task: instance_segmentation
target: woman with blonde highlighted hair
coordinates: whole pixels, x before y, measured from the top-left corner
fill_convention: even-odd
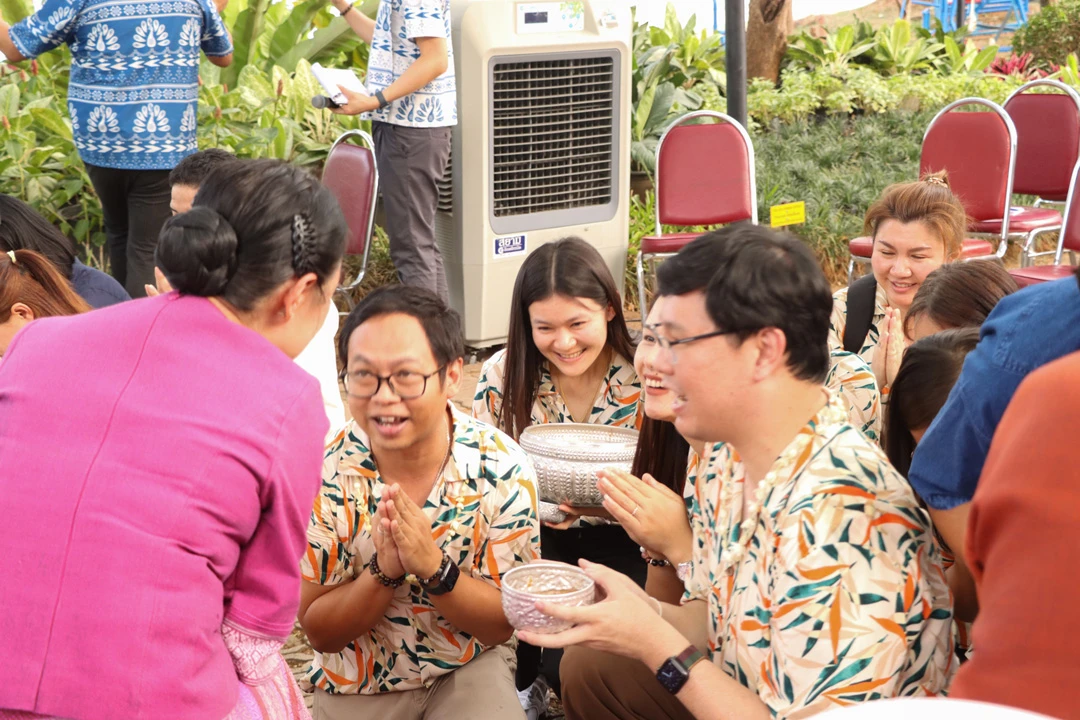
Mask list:
[[[835,293],[829,336],[830,350],[855,352],[873,367],[883,401],[887,400],[890,382],[898,369],[904,348],[904,319],[919,287],[932,271],[959,258],[967,223],[967,215],[960,201],[951,191],[945,171],[927,175],[919,181],[890,185],[868,210],[864,222],[864,230],[873,240],[872,273]]]
[[[63,315],[72,315],[87,311],[91,308],[73,289],[57,268],[45,257],[36,252],[28,250],[15,250],[0,254],[0,359],[4,355],[15,334],[31,321],[43,317]]]

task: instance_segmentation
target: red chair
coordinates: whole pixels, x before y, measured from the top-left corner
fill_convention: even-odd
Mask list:
[[[685,114],[666,128],[657,144],[655,180],[656,234],[642,239],[636,267],[642,322],[647,314],[644,265],[647,261],[653,274],[656,259],[671,256],[702,233],[697,232],[664,234],[663,225],[690,226],[727,224],[747,220],[757,224],[757,208],[753,146],[746,130],[734,119],[726,114],[710,111],[699,111]],[[703,118],[712,118],[718,122],[708,124],[690,123]]]
[[[349,130],[336,139],[329,152],[323,171],[322,182],[334,194],[345,216],[349,229],[346,256],[362,256],[361,266],[354,281],[347,284],[343,281],[337,292],[344,294],[349,307],[353,307],[352,291],[358,287],[365,277],[374,225],[376,199],[378,191],[379,179],[373,141],[367,133],[357,130]],[[362,140],[363,146],[346,142],[354,138]]]
[[[1080,95],[1069,86],[1055,80],[1035,80],[1020,87],[1005,100],[1004,107],[1016,127],[1018,144],[1013,193],[1034,195],[1038,198],[1034,207],[1013,208],[1010,223],[1010,236],[1021,236],[1021,267],[1029,266],[1033,257],[1053,254],[1054,251],[1032,254],[1031,249],[1038,234],[1060,231],[1062,214],[1053,209],[1041,207],[1043,203],[1060,203],[1066,200],[1072,171],[1080,155]],[[1034,87],[1054,88],[1058,93],[1028,93]]]
[[[968,231],[977,235],[990,235],[1000,238],[996,253],[991,243],[979,238],[968,238],[963,241],[960,255],[963,260],[1000,258],[1005,254],[1012,216],[1009,210],[1016,156],[1016,131],[1007,113],[997,104],[985,99],[971,97],[953,102],[940,111],[930,123],[924,136],[920,164],[920,176],[943,170],[948,171],[950,187],[963,203],[969,217]],[[868,238],[856,238],[850,242],[849,281],[856,261],[869,262],[873,242]],[[958,109],[966,106],[984,106],[990,110],[981,112],[963,112]]]
[[[1080,163],[1077,163],[1072,172],[1064,215],[1064,222],[1059,235],[1054,261],[1052,265],[1039,265],[1023,267],[1009,271],[1016,281],[1022,287],[1068,277],[1076,272],[1077,253],[1080,252],[1080,204],[1076,195],[1077,184],[1080,173]],[[1069,251],[1073,265],[1062,265],[1064,251]]]

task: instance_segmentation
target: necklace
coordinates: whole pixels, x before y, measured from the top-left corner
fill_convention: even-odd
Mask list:
[[[830,429],[847,422],[847,413],[836,397],[831,399],[819,412],[812,421],[812,431],[801,431],[798,437],[788,445],[756,488],[754,499],[747,507],[746,516],[737,525],[735,501],[741,506],[744,500],[744,489],[736,494],[733,481],[725,482],[721,487],[719,517],[727,518],[727,525],[720,536],[722,543],[727,543],[722,552],[720,571],[722,575],[731,576],[735,575],[748,550],[752,538],[773,490],[781,483],[781,479],[786,481],[797,475],[802,467],[794,467],[796,459],[802,454],[815,437],[826,434]],[[789,467],[792,472],[785,472]]]
[[[448,430],[447,447],[442,461],[433,478],[432,487],[436,484],[443,473],[448,463],[451,453],[453,442],[453,430],[452,432],[453,422],[451,418],[448,422]]]

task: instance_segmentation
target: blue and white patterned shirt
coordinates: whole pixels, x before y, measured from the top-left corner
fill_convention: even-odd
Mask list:
[[[73,56],[68,95],[68,105],[74,138],[83,162],[100,167],[147,170],[169,169],[197,150],[196,127],[200,50],[213,57],[231,54],[232,45],[219,14],[209,0],[47,0],[39,11],[11,28],[10,34],[15,47],[29,59],[67,43]]]
[[[377,91],[386,89],[403,74],[420,55],[415,38],[437,37],[446,38],[450,61],[446,72],[418,91],[395,101],[385,108],[373,111],[370,116],[373,120],[406,127],[444,127],[457,125],[456,86],[451,38],[450,0],[381,0],[376,20],[367,76],[367,89],[372,95]]]

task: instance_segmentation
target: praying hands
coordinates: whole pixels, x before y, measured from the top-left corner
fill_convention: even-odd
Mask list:
[[[387,530],[387,535],[396,548],[401,565],[406,573],[410,573],[422,580],[432,577],[438,570],[442,562],[443,553],[434,540],[432,533],[432,524],[426,513],[395,483],[389,489],[380,506],[385,512],[381,528]]]

